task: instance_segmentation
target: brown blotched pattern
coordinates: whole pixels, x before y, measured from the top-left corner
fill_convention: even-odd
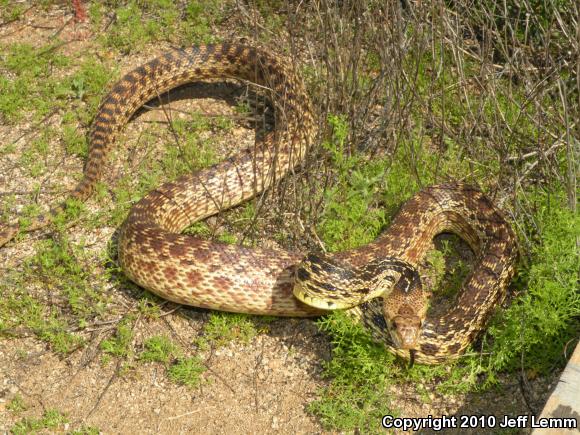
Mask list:
[[[302,84],[291,71],[289,62],[285,62],[266,50],[240,45],[221,44],[198,47],[168,53],[127,74],[115,87],[103,104],[95,125],[97,147],[107,153],[113,139],[100,133],[111,127],[111,113],[120,118],[113,123],[121,126],[134,111],[150,98],[184,83],[207,78],[237,78],[257,84],[269,91],[276,113],[276,130],[261,143],[204,171],[186,175],[175,181],[162,185],[134,206],[122,227],[119,240],[119,260],[124,271],[131,280],[159,295],[174,302],[227,311],[294,316],[317,315],[319,311],[301,303],[292,296],[293,266],[300,260],[300,256],[282,251],[268,250],[253,250],[202,240],[178,234],[186,227],[199,220],[247,200],[267,188],[290,169],[300,163],[315,131],[309,102]],[[96,158],[94,165],[87,164],[87,175],[100,177],[100,160]]]
[[[197,221],[240,203],[258,194],[301,162],[315,133],[311,107],[301,82],[290,68],[292,64],[263,49],[237,44],[218,44],[171,51],[126,74],[113,88],[101,105],[90,132],[90,148],[83,179],[71,194],[72,199],[86,200],[101,177],[116,136],[137,109],[149,100],[182,84],[210,78],[237,78],[257,84],[270,92],[276,115],[276,130],[262,142],[206,170],[184,176],[155,189],[132,208],[120,232],[119,245],[119,261],[124,271],[131,280],[164,298],[184,304],[227,311],[288,316],[314,316],[324,312],[300,302],[293,296],[294,274],[304,256],[274,249],[251,249],[207,241],[180,234],[183,229]],[[493,307],[505,297],[506,286],[512,276],[515,254],[515,235],[500,213],[485,195],[476,189],[462,184],[430,186],[405,204],[389,229],[374,242],[357,250],[338,254],[336,258],[354,267],[360,267],[383,257],[394,257],[415,266],[421,261],[434,235],[444,231],[452,231],[463,237],[479,255],[479,262],[465,282],[456,307],[439,319],[427,318],[423,323],[416,360],[432,364],[457,356],[483,327]],[[391,351],[408,358],[408,353],[391,345],[383,316],[383,304],[387,314],[403,304],[420,313],[426,311],[421,292],[403,292],[390,282],[383,296],[348,311],[372,329]],[[27,229],[32,230],[43,226],[65,206],[59,205],[33,222]],[[0,226],[0,246],[12,239],[19,229],[17,224]]]

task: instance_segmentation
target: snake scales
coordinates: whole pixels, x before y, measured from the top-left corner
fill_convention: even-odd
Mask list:
[[[418,362],[436,363],[459,355],[483,327],[492,310],[505,296],[507,284],[512,276],[515,254],[515,237],[510,227],[488,198],[476,188],[458,183],[425,188],[404,205],[389,228],[373,242],[361,248],[338,254],[333,258],[310,256],[274,249],[251,249],[204,240],[180,234],[189,225],[253,197],[302,162],[316,132],[311,106],[302,84],[289,63],[266,50],[238,44],[218,44],[170,51],[126,74],[112,89],[101,105],[90,133],[90,149],[82,180],[70,196],[79,200],[88,199],[103,174],[104,166],[117,134],[144,103],[180,85],[198,80],[219,78],[247,80],[268,90],[275,110],[275,129],[259,143],[206,170],[185,175],[152,191],[132,208],[120,231],[119,244],[119,261],[125,274],[133,281],[166,299],[179,303],[218,310],[286,316],[317,316],[325,311],[301,302],[292,293],[307,301],[322,298],[330,308],[344,298],[350,297],[349,312],[372,330],[392,352],[408,357],[411,348]],[[425,316],[429,295],[421,288],[415,268],[424,256],[434,236],[443,231],[455,232],[467,241],[479,257],[477,263],[465,281],[455,306],[440,318]],[[43,227],[66,206],[60,205],[34,221],[26,230]],[[0,225],[0,247],[19,231],[18,224]],[[331,283],[322,284],[322,290],[312,283],[317,274],[327,276]],[[353,293],[344,277],[350,277],[360,284]],[[345,285],[346,295],[339,293],[338,287]],[[308,295],[320,290],[322,294]]]

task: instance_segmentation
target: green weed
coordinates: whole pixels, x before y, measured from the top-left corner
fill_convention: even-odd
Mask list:
[[[440,248],[428,252],[426,260],[430,267],[431,272],[429,277],[432,279],[431,288],[436,291],[438,296],[448,298],[456,295],[469,272],[471,268],[467,262],[462,259],[458,249],[461,239],[455,235],[450,235],[445,238],[440,240]]]
[[[221,20],[224,14],[224,10],[228,2],[222,2],[215,0],[190,0],[187,5],[185,11],[185,22],[181,27],[183,42],[191,44],[218,42],[211,28]]]
[[[139,313],[144,317],[148,319],[158,319],[161,313],[160,305],[164,300],[156,295],[145,290],[144,289],[139,299],[137,308]]]
[[[185,357],[181,348],[164,335],[150,337],[143,343],[144,349],[139,356],[140,360],[146,362],[156,362],[164,364],[165,366],[169,365],[167,369],[167,375],[173,382],[193,388],[197,387],[201,381],[200,375],[205,371],[205,367],[199,357]]]
[[[14,413],[19,413],[27,409],[26,403],[25,403],[23,398],[19,395],[15,395],[6,405],[6,409]]]
[[[233,313],[219,312],[211,312],[209,320],[204,327],[203,335],[197,341],[198,345],[202,350],[211,346],[222,347],[232,341],[239,341],[243,343],[248,343],[258,334],[258,330],[256,326],[255,319],[251,315]]]
[[[333,163],[336,167],[337,179],[336,184],[325,192],[325,210],[318,231],[330,251],[341,251],[370,242],[380,231],[386,222],[385,209],[376,206],[385,172],[385,166],[384,161],[364,163],[364,157],[356,155],[348,155],[345,148],[345,143],[348,136],[348,126],[344,118],[336,116],[331,116],[328,121],[333,130],[333,135],[332,139],[323,143],[324,148],[329,152]]]
[[[18,121],[22,116],[22,112],[34,110],[37,115],[37,119],[45,115],[54,108],[54,104],[58,104],[58,98],[62,96],[62,88],[58,85],[58,81],[50,79],[52,67],[63,67],[69,65],[69,60],[66,56],[54,54],[52,45],[38,49],[26,44],[11,44],[13,45],[0,47],[6,55],[0,69],[1,74],[0,79],[0,114],[10,122]],[[15,78],[9,78],[8,73]]]
[[[26,113],[33,113],[33,120],[37,121],[50,114],[71,106],[77,108],[76,117],[86,125],[90,122],[105,89],[104,85],[110,80],[110,71],[93,57],[80,58],[74,65],[80,65],[76,71],[68,75],[55,74],[61,70],[69,70],[72,65],[70,58],[61,53],[56,44],[36,48],[26,44],[13,44],[8,46],[0,46],[0,51],[5,53],[3,61],[0,65],[0,114],[8,123],[14,123],[22,119]]]
[[[394,356],[386,352],[382,346],[373,342],[362,326],[352,321],[344,312],[333,312],[332,314],[321,319],[317,322],[320,329],[329,334],[333,345],[332,359],[324,364],[325,375],[331,381],[330,386],[323,388],[320,392],[320,398],[309,404],[309,409],[317,415],[326,427],[344,430],[352,430],[356,428],[365,432],[376,432],[380,430],[381,416],[392,413],[389,388],[392,383],[393,371],[397,371],[397,366],[393,364]]]
[[[139,356],[142,361],[151,362],[160,362],[166,364],[172,359],[181,355],[181,349],[176,345],[166,336],[152,336],[144,342],[144,349]]]
[[[54,431],[69,421],[63,414],[56,410],[47,410],[41,418],[25,418],[14,425],[11,429],[11,433],[18,435],[23,435],[45,430],[50,430]]]
[[[132,346],[133,332],[129,321],[127,320],[120,323],[117,327],[114,336],[101,342],[100,347],[105,353],[118,357],[122,357],[126,358],[130,356],[132,352]]]
[[[103,432],[102,431],[96,427],[90,426],[82,426],[81,428],[74,430],[69,433],[71,435],[98,435]]]
[[[72,352],[84,343],[83,338],[70,331],[83,327],[91,320],[103,314],[107,301],[91,282],[95,279],[94,266],[88,267],[91,262],[87,257],[83,244],[74,244],[69,242],[62,227],[62,232],[57,241],[53,240],[45,240],[38,243],[36,254],[24,262],[22,269],[9,273],[0,283],[0,333],[11,335],[22,329],[32,331],[41,339],[49,343],[54,351],[64,354]],[[57,230],[65,218],[57,217],[54,222]],[[51,303],[47,305],[44,291],[52,294]],[[35,287],[42,288],[44,292],[37,294],[28,290]],[[72,203],[67,213],[75,215],[75,208]]]
[[[149,43],[160,41],[171,41],[183,45],[216,42],[216,37],[212,29],[213,24],[220,21],[224,8],[224,4],[215,0],[190,0],[182,10],[175,2],[168,0],[154,0],[149,2],[130,1],[120,6],[115,9],[115,21],[107,33],[102,38],[104,45],[114,48],[124,53],[142,50]],[[89,14],[94,25],[99,26],[103,18],[102,8],[94,5],[89,8]]]
[[[16,3],[10,0],[0,0],[0,17],[3,23],[7,23],[19,20],[25,10],[25,5]]]
[[[205,367],[202,362],[198,357],[191,357],[189,358],[184,358],[178,359],[176,363],[169,367],[168,371],[168,375],[171,380],[179,384],[189,386],[187,387],[193,388],[197,387],[201,382],[200,375],[205,371]]]
[[[566,361],[565,349],[573,349],[580,329],[580,295],[578,291],[578,272],[580,268],[580,254],[575,240],[580,232],[580,216],[573,214],[565,205],[565,197],[561,191],[556,193],[539,190],[534,195],[538,205],[535,220],[541,240],[533,246],[528,266],[523,264],[516,283],[519,288],[528,290],[504,311],[489,330],[493,340],[489,350],[492,354],[491,365],[494,370],[514,369],[522,364],[526,368],[541,373],[545,373],[551,370],[555,364],[560,364]]]

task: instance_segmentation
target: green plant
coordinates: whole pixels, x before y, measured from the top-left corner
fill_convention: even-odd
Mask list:
[[[212,31],[212,26],[221,20],[223,15],[224,7],[229,2],[220,2],[216,0],[189,0],[185,9],[185,21],[181,31],[185,42],[190,43],[204,43],[217,42],[215,34]]]
[[[102,313],[106,302],[102,295],[94,290],[89,281],[92,272],[90,268],[85,266],[85,254],[82,244],[76,245],[69,242],[64,236],[58,242],[49,240],[39,243],[36,254],[25,262],[22,270],[11,273],[0,284],[0,293],[3,297],[0,303],[0,331],[8,334],[16,328],[22,327],[32,330],[39,338],[48,342],[56,352],[66,354],[83,345],[84,341],[82,337],[72,332],[73,326],[81,326]],[[59,303],[46,306],[42,295],[28,294],[25,287],[37,283],[59,295]]]
[[[143,343],[144,349],[139,356],[142,361],[168,363],[173,358],[175,358],[181,354],[180,348],[176,345],[166,336],[152,336]]]
[[[63,414],[56,410],[47,410],[41,418],[25,418],[18,422],[11,428],[11,432],[16,435],[22,435],[44,430],[42,429],[55,430],[69,421]]]
[[[490,347],[492,368],[497,371],[516,368],[521,366],[542,373],[549,371],[556,364],[560,364],[566,361],[565,349],[573,349],[580,326],[580,296],[578,292],[578,270],[580,270],[580,254],[575,240],[580,232],[580,216],[573,213],[565,207],[565,200],[562,193],[553,193],[539,190],[536,194],[538,208],[535,218],[542,241],[533,246],[528,266],[524,264],[517,281],[518,287],[528,289],[523,295],[512,303],[510,307],[504,311],[490,329],[493,342]]]
[[[168,371],[168,375],[171,380],[177,383],[193,388],[198,386],[201,381],[199,376],[205,371],[205,367],[202,362],[198,357],[191,357],[189,358],[182,358],[177,360],[176,363],[169,367]]]
[[[14,413],[18,413],[23,411],[27,409],[26,403],[25,403],[23,397],[17,394],[7,403],[6,408],[10,411]]]
[[[324,364],[325,375],[330,381],[330,386],[323,388],[318,399],[309,405],[309,409],[317,415],[325,426],[342,430],[352,430],[357,428],[366,432],[375,432],[379,430],[382,415],[392,414],[389,386],[392,382],[393,372],[398,371],[397,366],[393,364],[394,356],[386,352],[382,346],[373,342],[362,326],[354,322],[342,312],[334,312],[333,314],[320,319],[317,323],[320,329],[330,335],[332,346],[332,359]]]
[[[125,53],[142,50],[146,44],[162,40],[171,40],[182,45],[197,43],[204,43],[215,42],[216,37],[212,30],[213,23],[220,20],[224,9],[224,3],[213,0],[189,0],[183,8],[169,0],[154,0],[149,2],[129,1],[115,8],[116,19],[110,30],[102,38],[104,43]],[[92,21],[97,25],[102,19],[102,8],[94,6],[88,10]]]
[[[12,2],[9,0],[0,0],[0,17],[3,23],[7,23],[19,20],[22,16],[25,9],[24,5]]]
[[[232,341],[240,341],[247,344],[251,339],[255,337],[258,332],[254,319],[251,315],[220,312],[211,312],[209,320],[204,327],[203,336],[197,340],[197,344],[203,349],[213,345],[217,347],[222,347]]]
[[[363,157],[359,155],[349,155],[345,147],[348,134],[348,125],[344,117],[336,116],[330,116],[328,120],[332,130],[332,138],[324,142],[323,146],[329,153],[337,173],[337,180],[334,186],[330,188],[324,193],[325,209],[318,230],[321,237],[328,246],[330,251],[340,251],[365,244],[374,239],[385,223],[385,209],[376,207],[385,171],[385,161],[365,162]]]
[[[98,427],[88,426],[82,426],[81,428],[74,430],[69,433],[71,435],[99,435],[102,431],[97,428]]]
[[[130,355],[131,351],[131,345],[133,337],[132,327],[128,321],[124,321],[118,325],[114,336],[108,339],[103,340],[100,345],[101,349],[106,353],[110,354],[117,357],[126,357]]]

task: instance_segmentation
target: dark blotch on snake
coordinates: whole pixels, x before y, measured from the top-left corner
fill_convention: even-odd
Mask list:
[[[436,345],[428,343],[422,343],[420,347],[422,352],[427,355],[433,355],[437,353],[438,348]]]
[[[298,268],[296,273],[298,278],[302,281],[305,281],[309,279],[310,277],[310,273],[303,268],[301,267],[299,268]]]
[[[373,324],[382,329],[386,329],[387,327],[387,325],[383,315],[377,313],[372,316],[372,320]]]

